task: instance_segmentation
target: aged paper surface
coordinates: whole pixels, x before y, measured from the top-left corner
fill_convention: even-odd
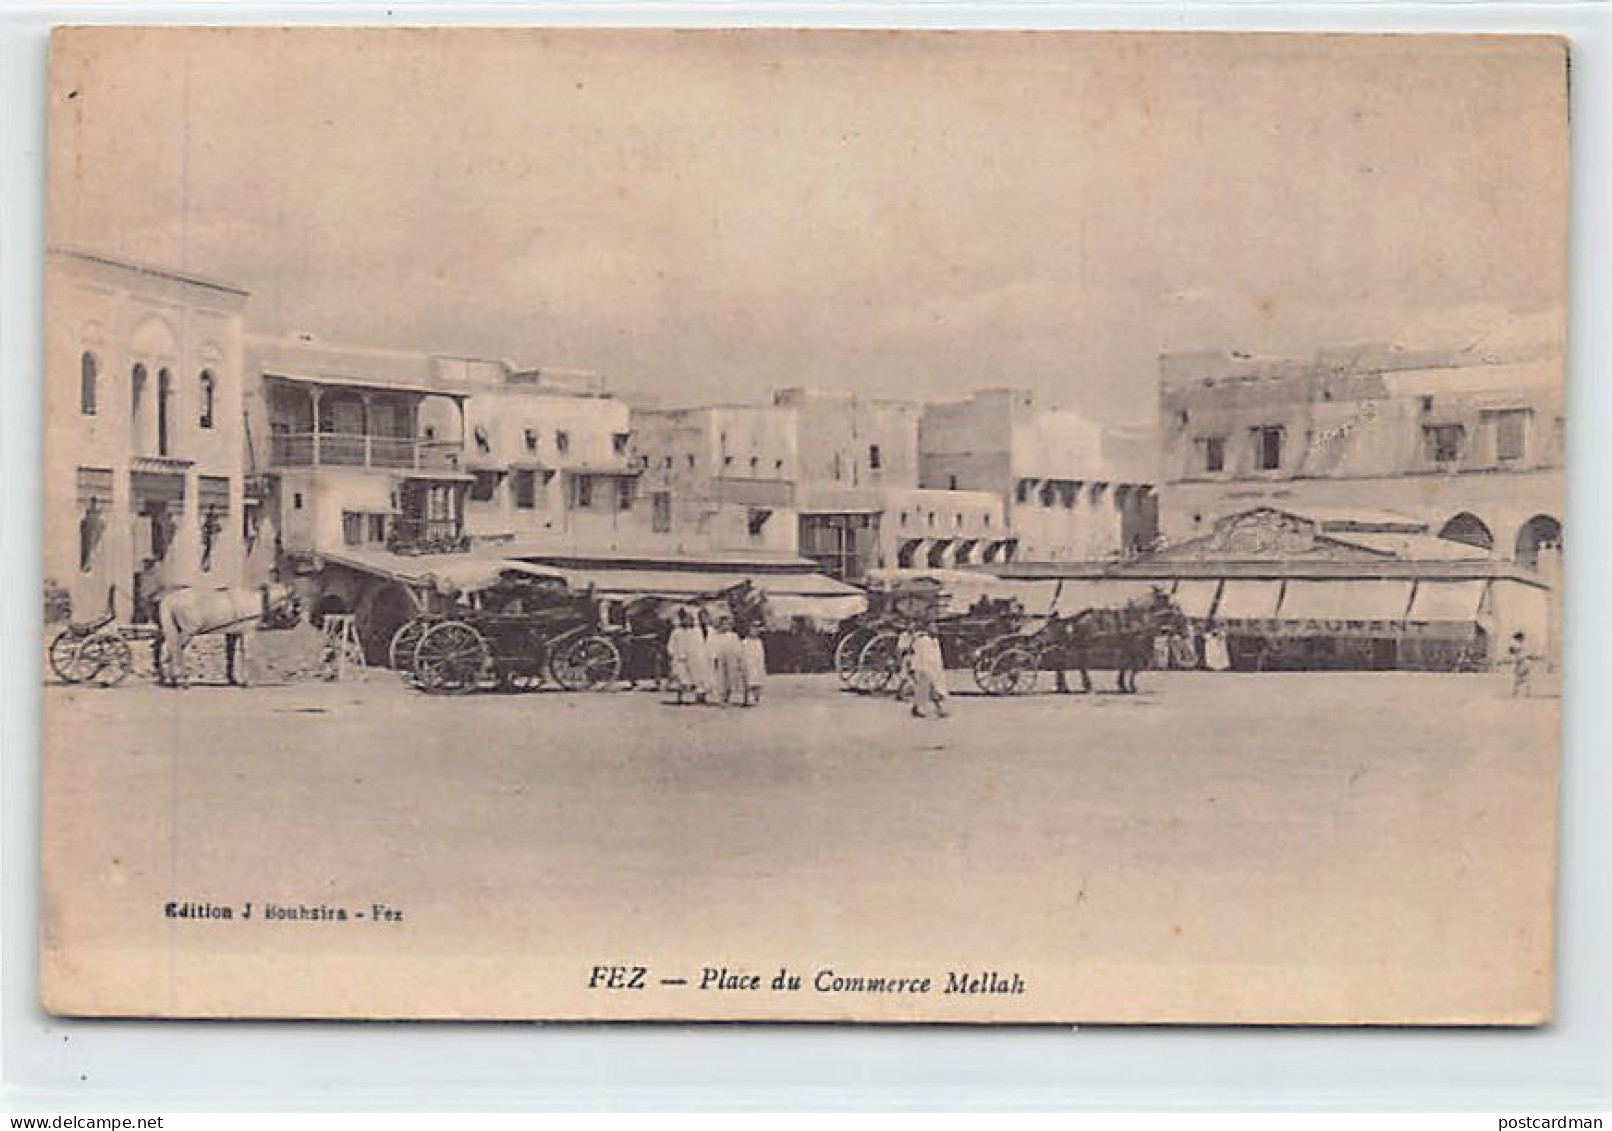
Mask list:
[[[1560,670],[1567,150],[1566,43],[1542,38],[1187,34],[173,29],[62,29],[52,43],[48,282],[43,997],[56,1013],[116,1016],[1535,1024],[1550,1018]]]

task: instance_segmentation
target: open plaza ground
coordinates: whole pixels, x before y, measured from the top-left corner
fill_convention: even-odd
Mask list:
[[[115,688],[47,686],[45,964],[72,950],[60,1009],[81,998],[174,1012],[324,1015],[367,1009],[391,1015],[539,1015],[560,1000],[567,1016],[902,1016],[901,1000],[809,992],[819,972],[899,976],[987,970],[1022,975],[1029,990],[988,1004],[999,1016],[1042,1021],[1041,993],[1081,1003],[1077,1020],[1392,1020],[1397,999],[1424,1019],[1533,1018],[1550,973],[1550,876],[1555,842],[1557,699],[1513,700],[1503,675],[1143,673],[1141,694],[994,698],[965,692],[966,673],[954,672],[951,718],[917,720],[893,700],[843,693],[833,675],[771,678],[759,708],[670,707],[656,691],[425,696],[382,670],[353,681],[168,691],[136,677]],[[783,967],[805,975],[807,991],[789,998],[698,988],[707,968],[771,977]],[[652,993],[589,988],[596,964],[644,965]],[[263,920],[265,905],[349,911],[348,921]],[[232,921],[173,917],[172,902],[233,908]],[[979,1000],[956,1000],[956,1020],[981,1020]]]

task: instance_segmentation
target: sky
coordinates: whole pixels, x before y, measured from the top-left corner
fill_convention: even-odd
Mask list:
[[[122,30],[58,32],[53,54],[49,233],[51,242],[198,272],[245,286],[252,331],[601,372],[613,389],[670,404],[765,399],[773,388],[802,384],[932,400],[1010,384],[1107,423],[1148,421],[1156,411],[1159,352],[1209,349],[1292,355],[1363,341],[1431,349],[1559,338],[1565,314],[1567,169],[1564,52],[1549,39],[1005,33]]]

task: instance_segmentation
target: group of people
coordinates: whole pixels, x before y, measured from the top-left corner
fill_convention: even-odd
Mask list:
[[[760,704],[766,673],[766,660],[759,628],[724,613],[713,617],[704,607],[692,612],[687,608],[678,610],[675,624],[667,643],[669,685],[676,705],[693,704],[748,707]]]
[[[1209,621],[1201,634],[1191,625],[1183,632],[1167,632],[1154,639],[1154,667],[1159,670],[1195,670],[1224,671],[1231,667],[1229,644],[1225,633],[1215,622]]]

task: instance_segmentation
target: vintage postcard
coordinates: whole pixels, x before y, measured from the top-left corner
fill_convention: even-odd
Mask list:
[[[1560,714],[1569,44],[1543,37],[1112,33],[175,28],[59,29],[51,58],[47,282],[42,999],[56,1014],[169,1017],[1536,1025],[1550,1019]]]

